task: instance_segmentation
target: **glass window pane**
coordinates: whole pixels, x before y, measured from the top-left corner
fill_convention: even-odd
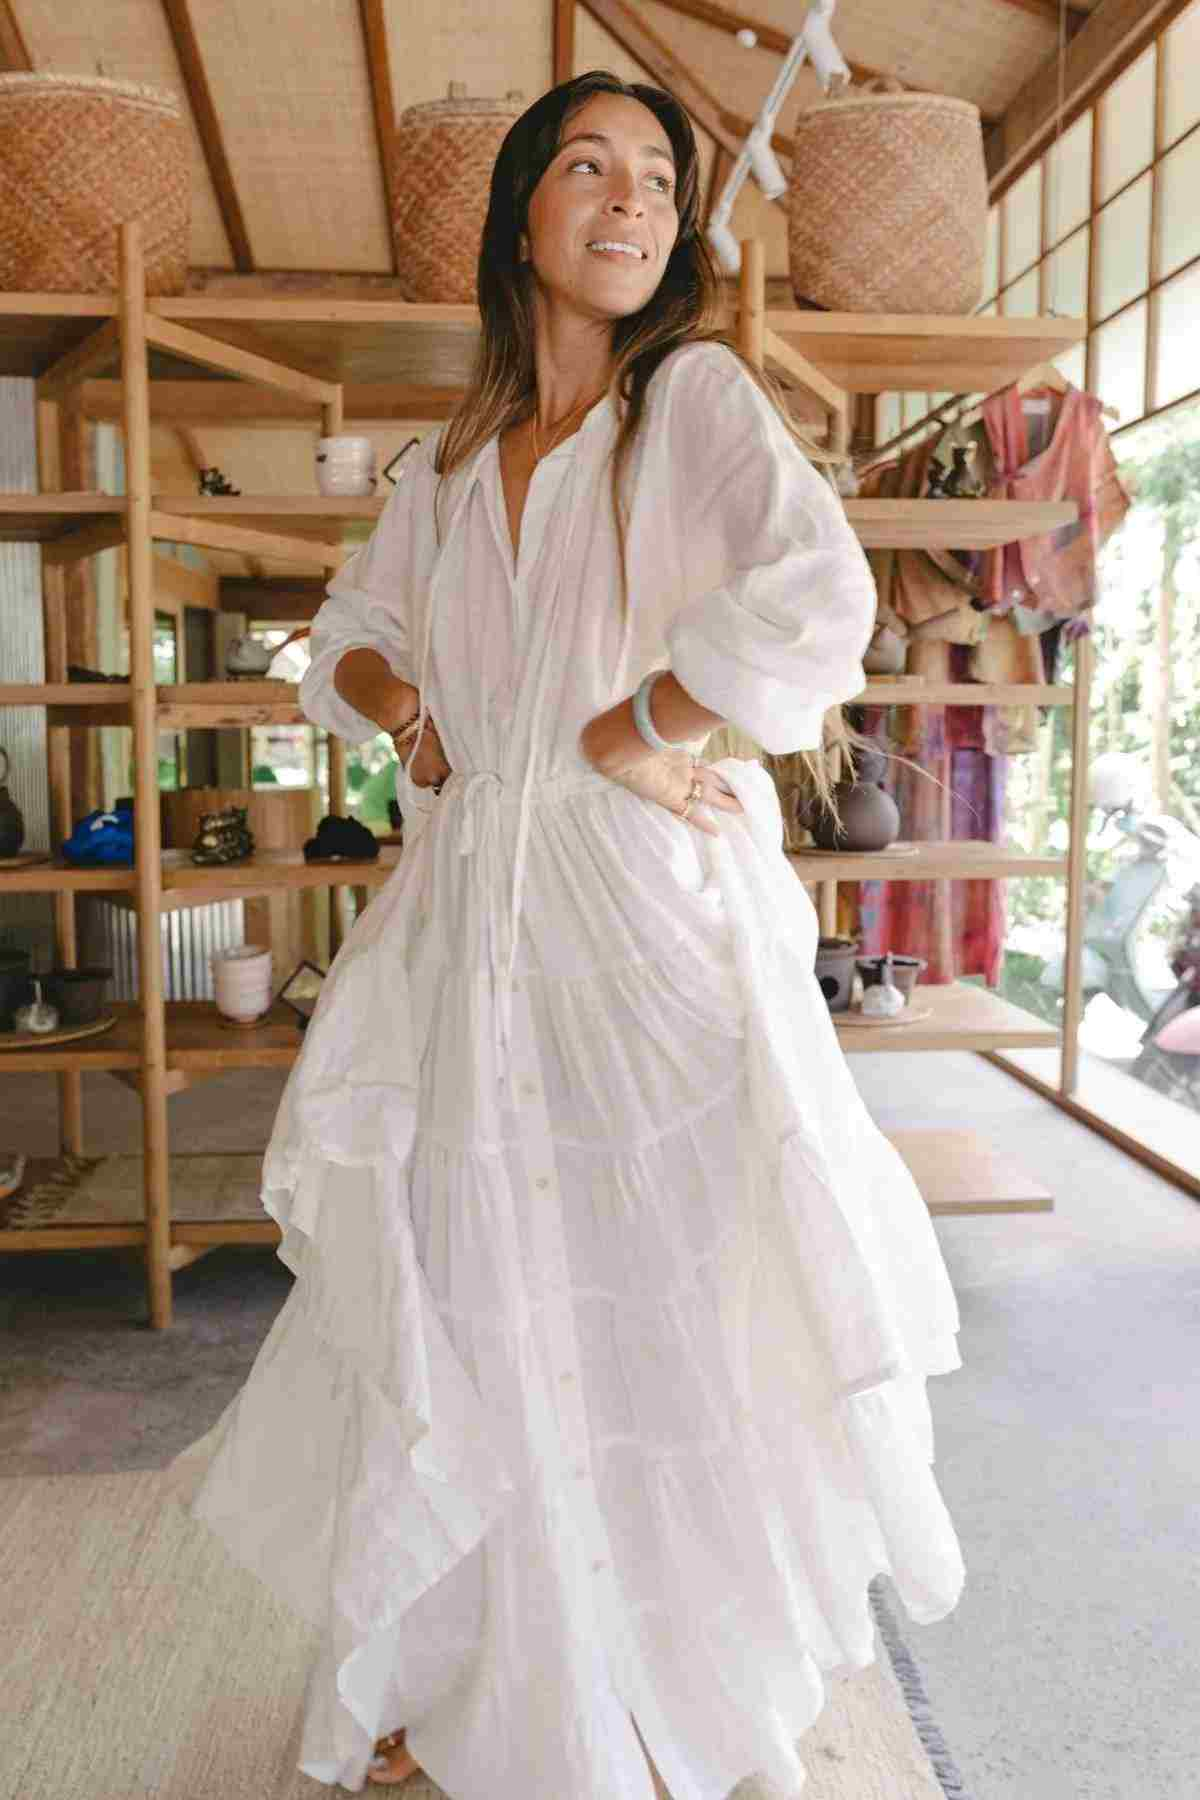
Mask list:
[[[902,429],[900,395],[896,393],[885,393],[879,397],[878,412],[877,441],[881,443],[887,441]]]
[[[1090,229],[1085,226],[1051,254],[1048,260],[1048,279],[1047,306],[1049,311],[1066,317],[1086,318],[1088,297],[1088,257]]]
[[[1041,252],[1041,201],[1042,167],[1039,161],[1007,192],[1002,203],[1005,210],[1003,276],[1006,283],[1022,273],[1038,260]]]
[[[1195,132],[1164,158],[1160,171],[1161,261],[1160,273],[1165,276],[1200,254],[1200,132]],[[1194,84],[1200,89],[1200,79]]]
[[[1146,304],[1143,300],[1094,333],[1095,367],[1094,390],[1104,402],[1117,408],[1122,427],[1140,418],[1144,411],[1144,386],[1146,339]]]
[[[1151,195],[1151,177],[1146,175],[1101,212],[1097,219],[1097,253],[1098,261],[1097,317],[1104,318],[1144,291],[1149,286],[1149,246]]]
[[[1200,5],[1192,5],[1165,33],[1164,94],[1164,144],[1170,144],[1200,119],[1200,83],[1197,79],[1197,71],[1200,67]]]
[[[1086,346],[1082,341],[1053,359],[1055,365],[1069,382],[1079,388],[1084,388],[1086,379]]]
[[[1047,221],[1048,243],[1058,242],[1089,218],[1091,207],[1091,173],[1092,117],[1090,109],[1063,135],[1059,144],[1052,147],[1046,156],[1048,188],[1047,201]]]
[[[992,206],[988,211],[985,244],[985,252],[983,286],[982,291],[984,297],[990,299],[996,294],[999,286],[999,206]]]
[[[922,418],[929,409],[925,395],[913,393],[905,393],[902,397],[902,421],[904,426],[914,424]]]
[[[1155,406],[1165,406],[1200,387],[1200,359],[1196,355],[1197,323],[1200,318],[1200,266],[1174,278],[1158,291],[1155,300],[1158,307],[1158,329]]]
[[[1039,315],[1039,271],[1035,268],[1006,290],[1001,297],[1004,315],[1010,317],[1034,317]]]
[[[1100,148],[1100,201],[1104,202],[1149,164],[1153,157],[1155,94],[1155,48],[1153,44],[1107,92],[1100,103],[1099,126]]]

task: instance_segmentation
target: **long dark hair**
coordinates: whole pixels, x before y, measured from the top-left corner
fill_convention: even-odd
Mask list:
[[[493,435],[525,420],[536,406],[534,270],[518,253],[531,197],[558,150],[569,121],[595,95],[605,93],[636,99],[653,113],[669,139],[674,157],[678,232],[660,283],[640,311],[614,321],[612,387],[621,421],[612,461],[612,501],[619,543],[624,608],[628,603],[626,540],[627,509],[622,504],[621,483],[643,413],[647,386],[656,369],[673,350],[688,342],[717,341],[728,347],[776,409],[790,435],[811,457],[816,449],[791,418],[779,384],[747,358],[719,322],[723,285],[704,234],[699,156],[690,116],[673,94],[651,84],[625,82],[609,71],[593,70],[555,86],[531,105],[509,128],[495,160],[478,262],[477,287],[482,326],[480,343],[462,403],[443,432],[433,466],[445,479]],[[822,793],[829,787],[820,753],[813,753],[813,777]]]

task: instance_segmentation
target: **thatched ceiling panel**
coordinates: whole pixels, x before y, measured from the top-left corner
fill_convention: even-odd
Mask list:
[[[15,11],[35,70],[46,72],[93,75],[147,84],[179,94],[192,141],[190,262],[196,266],[233,267],[233,259],[186,96],[183,80],[160,0],[104,0],[104,5],[62,4],[62,0],[17,0]]]
[[[388,0],[387,21],[396,111],[410,105],[445,98],[450,82],[463,82],[471,97],[498,97],[519,88],[528,104],[553,84],[551,0],[510,0],[496,13],[476,0]]]
[[[357,0],[254,0],[209,0],[193,9],[194,27],[242,204],[255,261],[259,267],[385,271],[391,266],[390,234],[375,133],[365,49]]]

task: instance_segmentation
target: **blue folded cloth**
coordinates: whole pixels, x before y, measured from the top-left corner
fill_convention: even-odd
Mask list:
[[[131,865],[134,860],[133,802],[122,798],[111,811],[98,810],[91,812],[76,823],[70,835],[61,845],[61,854],[67,862],[85,866],[110,865]]]

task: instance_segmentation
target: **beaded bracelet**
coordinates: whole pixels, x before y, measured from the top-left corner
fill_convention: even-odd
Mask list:
[[[657,751],[677,750],[688,747],[686,742],[672,742],[663,738],[653,725],[650,710],[650,696],[654,685],[660,676],[669,671],[659,668],[651,671],[643,680],[633,697],[633,721],[637,732],[647,745]]]

